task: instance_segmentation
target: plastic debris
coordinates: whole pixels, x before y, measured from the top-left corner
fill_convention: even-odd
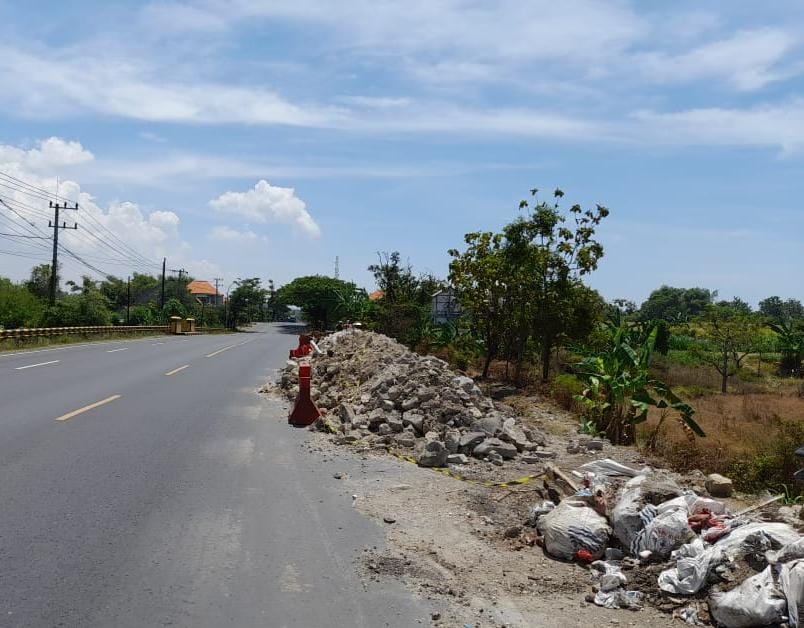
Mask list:
[[[635,477],[641,475],[646,475],[652,472],[650,468],[646,467],[640,470],[623,464],[609,458],[605,458],[599,460],[591,461],[580,466],[578,472],[573,472],[577,477],[582,477],[584,473],[591,474],[595,477],[614,477],[618,476],[631,477]]]
[[[594,598],[594,603],[598,606],[613,609],[621,609],[640,610],[642,607],[641,601],[642,595],[639,591],[627,591],[623,589],[619,589],[614,591],[608,592],[598,591]]]
[[[690,595],[697,593],[705,584],[712,569],[723,561],[723,549],[714,546],[706,547],[702,539],[698,538],[673,552],[672,556],[676,561],[676,567],[664,571],[659,575],[658,582],[660,590],[673,594]]]
[[[544,547],[550,555],[568,560],[585,559],[587,554],[592,560],[602,557],[612,531],[605,518],[597,513],[585,501],[573,498],[564,500],[550,512],[539,517],[537,526],[544,539]]]
[[[804,558],[804,536],[796,541],[786,545],[777,551],[768,551],[765,555],[766,559],[770,564],[783,563],[798,559]]]
[[[780,623],[785,619],[787,608],[786,599],[776,586],[773,579],[772,569],[769,565],[764,571],[749,578],[736,588],[726,593],[715,592],[710,595],[710,612],[717,624],[726,628],[749,628],[772,625]]]
[[[788,623],[791,628],[798,628],[804,618],[804,560],[795,560],[781,566],[779,577],[779,583],[787,603]]]

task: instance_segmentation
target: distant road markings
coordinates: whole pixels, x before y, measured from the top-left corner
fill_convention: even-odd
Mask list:
[[[118,394],[99,401],[63,415],[55,419],[57,421],[66,421],[78,415],[109,403],[122,397],[123,396]]]
[[[123,351],[127,350],[127,348],[117,348],[119,349],[108,350],[105,352],[110,353],[116,352]]]
[[[215,356],[234,347],[238,345],[230,345],[225,347],[206,355],[207,359]]]
[[[55,360],[51,361],[34,364],[18,367],[15,368],[15,370],[23,370],[46,365],[54,364],[60,362],[60,360]]]
[[[162,342],[156,342],[158,343],[153,343],[152,346],[164,345],[166,343]]]
[[[164,374],[167,376],[171,376],[187,368],[189,368],[189,364],[177,368],[166,373]]]

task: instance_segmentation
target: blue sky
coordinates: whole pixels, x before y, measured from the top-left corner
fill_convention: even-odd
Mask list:
[[[607,204],[612,213],[598,233],[607,253],[589,282],[609,298],[643,299],[659,284],[706,287],[754,302],[773,294],[804,299],[804,172],[804,9],[800,2],[696,2],[411,0],[403,3],[365,0],[262,2],[248,0],[180,2],[0,2],[0,171],[55,192],[80,202],[79,232],[64,234],[69,247],[101,270],[123,276],[137,269],[119,249],[121,240],[155,264],[167,255],[171,267],[183,266],[202,278],[260,276],[282,283],[304,273],[331,273],[338,255],[342,277],[372,287],[366,268],[380,251],[398,250],[419,270],[446,277],[449,248],[460,246],[466,231],[496,229],[516,216],[518,202],[531,187],[564,189],[568,203]],[[0,239],[0,275],[22,278],[35,260],[49,257],[32,239]],[[34,224],[47,226],[36,200],[0,187]],[[67,274],[83,272],[76,260],[68,260]],[[104,248],[90,232],[114,239]],[[8,211],[0,227],[14,229]]]

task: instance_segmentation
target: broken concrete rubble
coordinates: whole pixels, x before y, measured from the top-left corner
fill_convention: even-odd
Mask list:
[[[313,395],[324,415],[336,418],[334,429],[344,435],[338,442],[354,442],[376,434],[386,439],[376,443],[369,438],[370,445],[416,448],[421,466],[444,466],[448,455],[464,454],[499,464],[525,453],[533,453],[548,442],[547,436],[538,429],[523,427],[511,409],[486,397],[471,378],[454,373],[443,360],[430,356],[420,356],[386,336],[360,330],[345,330],[326,337],[320,343],[322,354],[307,358],[313,366]],[[291,360],[280,374],[279,384],[289,398],[296,397],[298,364]],[[444,448],[444,456],[434,445],[427,449],[426,444],[435,440]]]

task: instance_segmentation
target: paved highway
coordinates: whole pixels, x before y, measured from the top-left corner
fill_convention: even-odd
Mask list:
[[[429,610],[394,582],[365,589],[355,574],[353,559],[362,547],[382,544],[382,530],[356,513],[330,468],[299,446],[310,435],[287,427],[284,408],[254,392],[283,362],[297,337],[277,326],[261,325],[251,333],[222,336],[165,337],[71,346],[0,355],[0,626],[210,626],[278,627],[413,626],[429,620]],[[347,461],[338,468],[350,472]]]

